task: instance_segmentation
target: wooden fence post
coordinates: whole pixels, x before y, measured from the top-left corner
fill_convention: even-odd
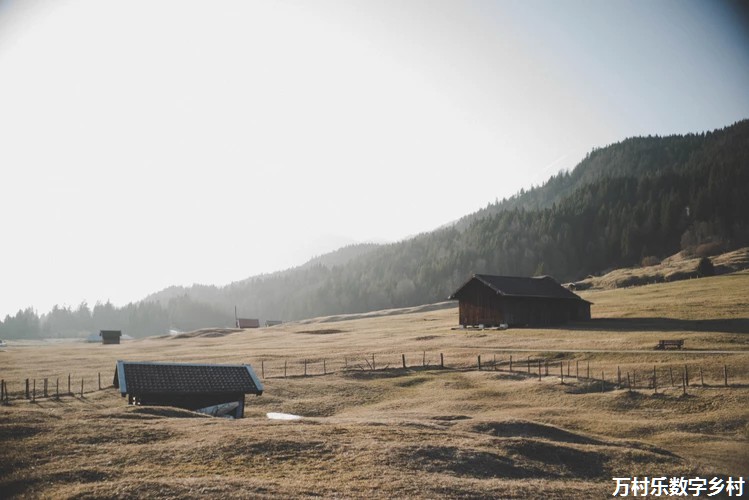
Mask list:
[[[602,370],[601,385],[601,392],[605,392],[605,376],[603,371]]]
[[[34,378],[33,380],[33,385],[32,398],[32,402],[35,401],[35,394],[36,382]]]
[[[100,390],[102,389],[101,384],[101,374],[102,373],[98,372],[98,390]]]
[[[567,376],[569,379],[570,375],[570,369],[571,361],[568,360],[567,363]]]
[[[284,378],[288,377],[287,376],[287,360],[285,360],[284,363]]]
[[[327,375],[326,366],[326,361],[327,360],[323,359],[323,369],[324,375]]]
[[[45,378],[44,381],[44,386],[43,395],[46,399],[48,396],[48,378]]]
[[[59,400],[59,376],[56,380],[56,399]]]
[[[542,379],[542,363],[540,359],[538,361],[538,378],[540,382]]]
[[[724,364],[724,386],[727,387],[729,386],[728,381],[728,375],[727,368],[727,364]]]
[[[687,385],[685,386],[689,386],[689,379],[688,368],[686,364],[684,366],[684,383]]]
[[[82,376],[81,383],[81,398],[85,397],[84,396],[84,380]]]
[[[672,367],[669,367],[670,380],[672,388],[673,387],[675,387],[675,385],[673,375],[673,371]]]
[[[426,351],[423,351],[422,366],[425,367],[426,367]]]
[[[576,377],[579,381],[579,360],[576,360]]]
[[[440,368],[444,368],[444,358],[443,353],[440,353]]]
[[[619,366],[617,366],[617,385],[620,386],[621,386],[621,371]]]
[[[530,355],[527,360],[527,371],[530,375],[531,370],[530,365],[531,364],[530,359]]]
[[[700,365],[699,370],[701,382],[701,386],[703,387],[705,386],[704,381],[703,371],[701,366]]]
[[[376,370],[375,359],[375,355],[373,352],[372,357],[372,370],[374,371]]]
[[[654,365],[653,372],[653,385],[654,393],[657,393],[657,375],[656,368]]]
[[[27,400],[30,399],[30,389],[29,380],[28,377],[25,381],[25,395]]]
[[[67,393],[70,395],[72,395],[71,388],[71,375],[69,372],[68,379],[68,389]]]
[[[512,366],[513,364],[513,360],[512,355],[510,355],[509,362],[509,371],[512,372],[513,370]]]
[[[481,357],[482,356],[478,355],[478,363],[477,361],[478,366],[478,370],[481,371]]]
[[[405,354],[402,354],[402,368],[405,369],[407,368],[405,356]]]
[[[564,384],[564,374],[563,365],[563,361],[560,361],[560,374],[561,384]]]
[[[587,365],[587,379],[590,379],[590,363],[588,360]]]
[[[5,383],[4,379],[2,380],[0,380],[0,402],[6,401],[5,400]]]
[[[264,360],[261,360],[261,376],[264,380],[265,379],[264,368]]]
[[[686,395],[687,393],[686,389],[687,385],[686,378],[686,373],[683,373],[682,380],[683,391],[683,395]]]
[[[304,359],[304,375],[306,378],[307,374],[307,361],[308,360]]]

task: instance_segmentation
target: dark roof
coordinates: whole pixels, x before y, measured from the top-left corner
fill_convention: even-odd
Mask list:
[[[261,325],[259,319],[251,318],[236,318],[236,324],[237,328],[257,328]]]
[[[250,365],[231,365],[143,362],[131,362],[118,360],[114,380],[114,387],[119,388],[122,394],[159,394],[174,393],[187,394],[240,392],[246,394],[263,394],[263,385],[255,374]]]
[[[106,336],[116,336],[118,337],[122,335],[122,334],[120,330],[100,330],[99,335],[103,337]]]
[[[491,289],[498,295],[514,297],[555,298],[564,299],[585,300],[561,285],[555,280],[548,276],[528,277],[501,276],[481,274],[474,274],[472,278],[465,283],[455,292],[448,298],[452,300],[457,299],[462,289],[473,281],[477,280]]]

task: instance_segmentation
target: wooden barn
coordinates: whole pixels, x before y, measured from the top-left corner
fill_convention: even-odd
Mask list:
[[[122,396],[128,398],[128,404],[137,405],[172,406],[200,412],[216,416],[244,417],[245,394],[262,395],[263,386],[250,365],[226,365],[152,362],[131,362],[119,360],[116,367],[113,384],[115,388],[119,388]]]
[[[117,330],[102,330],[98,333],[101,338],[102,344],[120,344],[120,339],[122,335],[121,331]]]
[[[564,287],[549,276],[531,277],[517,277],[476,274],[448,298],[459,301],[459,325],[464,326],[483,326],[488,327],[504,325],[513,326],[543,326],[563,324],[569,321],[582,321],[590,319],[590,303]]]
[[[236,328],[260,328],[260,320],[251,318],[236,318]]]

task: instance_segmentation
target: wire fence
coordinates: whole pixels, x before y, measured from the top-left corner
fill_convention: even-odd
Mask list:
[[[267,357],[252,360],[251,364],[261,380],[324,376],[366,372],[385,374],[389,372],[407,372],[421,370],[465,371],[487,371],[511,374],[521,379],[554,380],[561,384],[574,384],[583,392],[622,390],[649,390],[655,392],[678,388],[686,395],[689,387],[744,387],[743,383],[737,383],[734,370],[726,364],[707,364],[700,362],[662,364],[643,369],[643,363],[612,364],[597,360],[561,359],[526,356],[498,356],[492,353],[470,354],[459,352],[450,353],[422,351],[418,353],[386,354],[371,353],[338,357],[313,357],[298,359]],[[75,376],[71,373],[59,377],[29,378],[19,381],[0,380],[0,403],[9,404],[11,400],[26,400],[34,402],[40,399],[83,398],[88,394],[114,387],[111,383],[104,382],[99,371],[96,377]]]

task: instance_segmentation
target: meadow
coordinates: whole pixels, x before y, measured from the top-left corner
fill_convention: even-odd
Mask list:
[[[11,345],[0,354],[0,377],[8,383],[10,402],[0,407],[0,491],[4,497],[108,498],[221,496],[244,498],[313,497],[602,498],[612,496],[614,476],[749,477],[749,271],[722,276],[612,290],[588,290],[579,294],[593,303],[593,321],[548,329],[457,330],[457,307],[452,304],[308,320],[254,330],[210,329],[171,337],[143,339],[112,346],[78,343]],[[117,359],[209,363],[250,363],[263,378],[265,394],[247,398],[246,419],[218,419],[175,408],[128,406],[111,384]],[[652,348],[662,339],[684,339],[684,350],[657,351]],[[290,413],[304,417],[293,421],[268,420],[266,412]],[[37,381],[35,402],[24,399],[26,378]],[[74,394],[55,397],[56,385],[66,394],[69,373]],[[49,379],[48,398],[39,396],[43,379]],[[638,382],[634,389],[628,387],[626,374]],[[686,369],[689,387],[681,382]]]

